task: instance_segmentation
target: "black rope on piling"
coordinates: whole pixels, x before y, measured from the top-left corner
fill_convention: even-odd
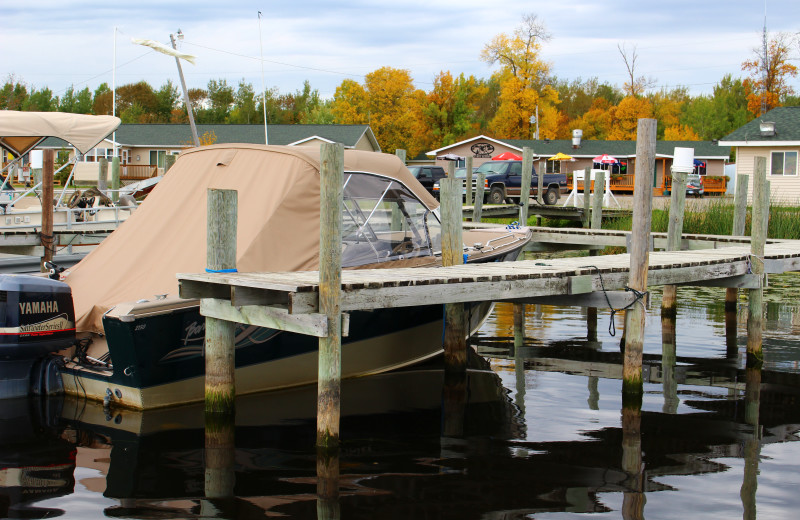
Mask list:
[[[611,303],[604,285],[602,274],[599,268],[593,264],[589,266],[584,266],[581,268],[592,268],[596,270],[600,281],[602,291],[610,311],[609,334],[613,337],[615,336],[616,332],[614,317],[617,312],[627,310],[641,300],[649,296],[649,292],[647,291],[642,292],[629,287],[628,285],[624,286],[625,291],[634,293],[635,299],[630,303],[624,307],[617,309],[614,308]]]

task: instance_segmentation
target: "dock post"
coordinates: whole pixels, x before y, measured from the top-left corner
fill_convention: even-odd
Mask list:
[[[115,205],[119,200],[120,178],[120,161],[119,157],[113,157],[111,165],[111,186],[112,190],[111,197],[112,201]]]
[[[666,251],[679,251],[681,248],[681,238],[684,219],[686,182],[687,182],[687,173],[679,171],[673,168],[672,175],[672,186],[670,200],[667,245]],[[677,313],[677,286],[673,285],[665,285],[663,288],[661,312],[662,319],[666,317],[675,320]]]
[[[473,205],[474,198],[473,189],[473,157],[468,155],[465,159],[465,170],[466,174],[465,183],[465,205]]]
[[[540,162],[540,170],[537,175],[537,195],[536,199],[538,204],[541,205],[543,204],[543,191],[544,185],[543,181],[546,170],[546,161],[542,161],[544,162]],[[537,225],[541,225],[541,217],[538,217],[538,221]]]
[[[472,222],[481,222],[482,216],[482,208],[484,197],[484,192],[485,174],[480,172],[477,176],[477,183],[474,203],[473,210],[473,215]]]
[[[602,215],[603,199],[605,188],[605,171],[599,177],[594,179],[594,194],[592,202],[591,221],[591,229],[598,229],[602,228]]]
[[[751,270],[753,274],[764,276],[764,264],[763,260],[766,237],[766,231],[765,220],[762,216],[764,211],[766,180],[766,157],[755,157],[753,179],[754,183],[751,237]],[[763,288],[748,289],[747,349],[746,367],[751,368],[759,368],[763,362],[762,342],[763,322]]]
[[[322,143],[320,154],[320,233],[319,284],[319,312],[327,317],[328,335],[319,339],[318,388],[317,411],[317,448],[329,451],[338,451],[340,426],[341,362],[341,261],[343,190],[344,146],[340,143]]]
[[[591,224],[590,204],[591,194],[591,187],[592,185],[590,177],[592,168],[587,166],[584,171],[584,193],[583,206],[582,227],[589,228]]]
[[[652,188],[654,171],[657,121],[653,119],[638,119],[633,217],[630,252],[630,271],[628,287],[633,290],[646,295],[649,260],[649,251],[651,224]],[[640,299],[625,312],[625,345],[622,388],[623,394],[623,407],[628,399],[641,403],[643,391],[642,370],[642,358],[646,313],[645,302]]]
[[[440,181],[441,193],[440,191],[442,223],[442,263],[445,267],[463,264],[462,213],[460,191],[461,185],[459,180],[452,178],[447,178]],[[463,303],[445,304],[444,357],[446,371],[460,373],[466,371],[466,338],[468,334],[466,316]]]
[[[734,236],[744,236],[745,232],[747,207],[748,180],[749,176],[745,174],[737,174],[735,197],[734,195],[734,214],[731,234]],[[726,293],[725,308],[726,312],[733,312],[735,321],[735,315],[737,311],[738,297],[739,292],[737,288],[727,288]]]
[[[41,203],[42,211],[42,226],[40,238],[43,249],[43,254],[40,267],[42,272],[47,272],[48,270],[44,265],[45,262],[52,262],[54,251],[54,237],[53,233],[54,221],[53,209],[54,187],[55,151],[51,149],[45,149],[43,155],[42,182],[42,199]]]
[[[101,158],[98,162],[98,186],[97,186],[100,191],[105,192],[108,188],[108,160],[105,158]]]
[[[527,226],[528,214],[530,199],[530,190],[532,178],[533,162],[533,150],[529,147],[523,147],[522,176],[521,174],[520,195],[519,224],[522,226]],[[537,191],[537,200],[541,200],[541,192]],[[542,179],[541,174],[537,178]]]
[[[235,360],[234,341],[235,323],[206,316],[205,324],[205,414],[213,413],[235,415]],[[211,272],[222,272],[236,270],[236,251],[238,196],[236,190],[207,189],[207,270]]]
[[[407,153],[405,149],[399,149],[399,148],[395,150],[395,155],[400,158],[400,160],[404,163],[402,164],[406,164],[406,157]]]

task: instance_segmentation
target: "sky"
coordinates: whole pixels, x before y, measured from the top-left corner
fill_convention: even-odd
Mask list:
[[[741,62],[754,56],[754,48],[760,45],[765,16],[765,0],[636,0],[571,1],[509,0],[354,0],[234,1],[134,0],[97,1],[81,0],[32,0],[28,2],[0,1],[0,72],[3,84],[11,76],[32,88],[48,87],[59,97],[70,87],[94,90],[102,83],[122,85],[144,80],[157,89],[168,80],[180,85],[175,59],[131,42],[132,38],[152,39],[167,44],[180,28],[184,36],[178,50],[196,56],[196,65],[182,62],[187,88],[206,88],[209,81],[224,79],[234,88],[243,80],[260,92],[264,87],[288,94],[302,89],[305,79],[327,99],[345,78],[362,83],[365,75],[383,66],[409,70],[417,88],[429,91],[439,71],[488,78],[497,68],[479,60],[481,50],[496,34],[512,33],[526,13],[536,14],[553,36],[542,48],[542,56],[558,79],[593,78],[621,87],[628,73],[617,46],[637,50],[636,74],[653,78],[657,87],[687,87],[692,95],[708,94],[726,73],[742,78]],[[769,33],[800,31],[798,0],[766,0],[766,22]],[[800,92],[800,80],[794,77],[789,83]],[[800,47],[795,48],[794,58],[800,57]]]

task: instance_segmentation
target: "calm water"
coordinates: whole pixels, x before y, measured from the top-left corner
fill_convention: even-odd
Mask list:
[[[765,369],[758,375],[744,369],[746,302],[739,303],[738,339],[725,332],[724,290],[680,290],[674,354],[670,334],[663,335],[656,293],[648,320],[644,359],[645,393],[641,412],[622,410],[619,341],[623,321],[617,316],[617,336],[609,335],[610,312],[599,311],[596,340],[587,341],[586,315],[579,309],[529,305],[526,314],[527,336],[522,346],[514,348],[512,307],[500,304],[473,342],[482,356],[473,360],[467,380],[443,390],[443,372],[436,366],[344,382],[339,502],[317,502],[317,460],[314,445],[315,387],[238,399],[236,428],[219,432],[208,449],[201,409],[189,407],[143,414],[116,410],[106,414],[100,406],[75,400],[0,402],[0,516],[14,518],[263,518],[267,517],[369,519],[676,518],[796,518],[800,502],[800,443],[796,442],[800,424],[800,275],[774,277],[766,298]],[[234,498],[204,498],[232,494]]]

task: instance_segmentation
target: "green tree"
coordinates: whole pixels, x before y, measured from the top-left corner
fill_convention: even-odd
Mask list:
[[[61,97],[58,103],[58,110],[64,112],[82,114],[92,114],[93,110],[93,97],[91,91],[86,87],[76,93],[72,84]]]
[[[41,111],[39,112],[55,111],[58,106],[58,98],[54,98],[52,91],[48,88],[44,87],[41,89],[32,88],[30,94],[23,104],[22,109],[26,111]]]
[[[122,119],[122,114],[127,114],[127,118],[123,121],[127,123],[151,123],[157,121],[157,116],[158,100],[152,87],[145,81],[138,82],[121,86],[116,89],[117,105],[117,112]]]
[[[252,124],[258,122],[263,122],[263,112],[258,110],[255,92],[253,86],[241,79],[234,97],[234,106],[231,112],[230,119],[231,123],[246,124]]]
[[[103,83],[95,90],[92,105],[92,112],[96,115],[112,115],[112,91],[106,83]]]
[[[14,75],[9,75],[5,83],[0,91],[0,109],[11,110],[22,110],[24,104],[28,96],[28,90],[25,84],[17,80]]]
[[[176,86],[169,80],[155,92],[155,116],[156,122],[163,123],[169,123],[172,119],[173,113],[179,106],[180,95]]]
[[[210,108],[203,110],[199,110],[201,115],[197,118],[204,123],[217,123],[219,124],[228,122],[228,118],[234,103],[234,92],[233,87],[228,85],[224,78],[219,80],[210,80],[207,85],[208,99],[210,103]]]

